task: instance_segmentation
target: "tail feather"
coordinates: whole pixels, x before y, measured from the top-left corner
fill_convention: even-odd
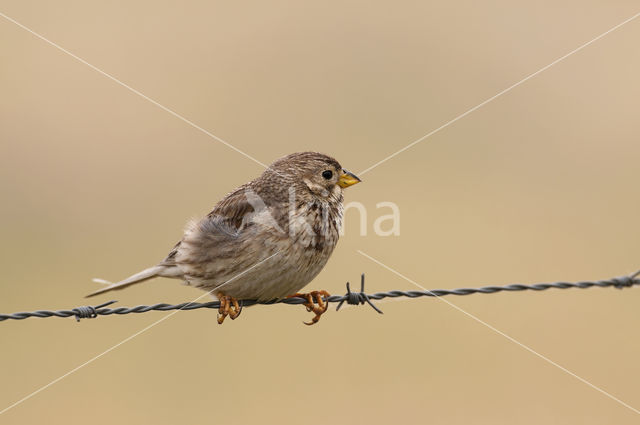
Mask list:
[[[166,270],[172,268],[176,268],[171,266],[157,265],[141,271],[121,281],[114,283],[112,283],[86,296],[86,298],[95,296],[113,290],[119,290],[131,285],[145,281],[158,276],[177,277],[175,273]],[[110,283],[100,279],[94,279],[94,281],[105,283]]]

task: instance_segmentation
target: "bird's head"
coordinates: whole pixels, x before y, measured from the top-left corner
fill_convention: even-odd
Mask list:
[[[356,175],[342,168],[339,162],[330,156],[314,152],[301,152],[291,154],[277,160],[269,166],[268,173],[290,187],[304,191],[315,197],[327,199],[332,197],[341,200],[342,190],[361,181]]]

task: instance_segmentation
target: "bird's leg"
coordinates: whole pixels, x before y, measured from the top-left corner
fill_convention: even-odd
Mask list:
[[[222,324],[226,317],[229,316],[233,320],[239,316],[242,310],[242,307],[239,303],[237,299],[223,294],[220,292],[216,294],[216,296],[220,302],[218,313],[219,313],[217,320],[219,324]]]
[[[328,299],[330,295],[327,291],[323,290],[318,291],[313,291],[309,293],[297,293],[289,296],[288,298],[298,297],[307,299],[307,302],[303,304],[309,312],[313,312],[315,315],[310,322],[302,322],[308,325],[312,325],[318,322],[322,314],[326,312],[329,306]]]

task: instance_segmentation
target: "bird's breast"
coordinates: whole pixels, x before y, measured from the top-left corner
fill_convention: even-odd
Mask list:
[[[316,251],[319,254],[325,252],[329,255],[337,243],[342,223],[343,208],[341,203],[334,205],[324,202],[315,201],[298,204],[295,209],[290,209],[288,227],[288,235],[293,245],[299,245],[300,249]]]

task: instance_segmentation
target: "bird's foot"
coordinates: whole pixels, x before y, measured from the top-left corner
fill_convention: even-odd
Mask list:
[[[307,299],[307,302],[303,304],[309,312],[313,312],[315,315],[310,322],[302,322],[308,325],[312,325],[318,322],[322,314],[326,312],[328,308],[329,304],[328,299],[330,295],[327,291],[323,290],[318,291],[313,291],[309,293],[297,293],[289,296],[288,298],[298,297]]]
[[[228,316],[233,320],[237,318],[240,314],[242,310],[242,306],[237,299],[223,294],[224,293],[219,293],[216,295],[220,302],[217,320],[219,324],[222,324],[226,317]]]

